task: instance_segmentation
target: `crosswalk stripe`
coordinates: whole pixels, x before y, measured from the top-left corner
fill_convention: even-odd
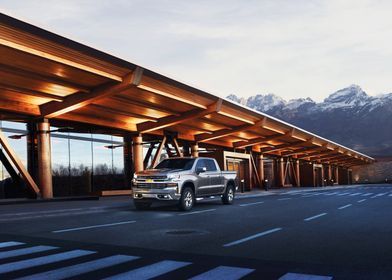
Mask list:
[[[353,194],[348,195],[350,196],[356,196],[362,194],[360,193],[355,193]]]
[[[136,269],[127,272],[112,276],[104,279],[107,280],[120,280],[124,279],[129,280],[144,280],[156,277],[178,269],[191,264],[190,262],[182,262],[167,260],[159,262],[149,265]]]
[[[204,273],[203,273],[189,279],[190,280],[212,280],[216,279],[235,280],[240,279],[254,271],[254,269],[235,267],[224,266],[220,266]]]
[[[351,193],[341,193],[339,194],[337,195],[339,196],[341,196],[349,194]]]
[[[12,250],[8,251],[0,252],[0,259],[4,259],[7,258],[20,256],[34,253],[43,252],[56,249],[59,247],[47,246],[36,246],[27,248]]]
[[[137,259],[140,258],[135,256],[121,255],[116,255],[107,257],[74,265],[48,271],[31,275],[24,277],[16,279],[18,280],[58,280],[73,277],[82,274],[105,268]]]
[[[288,273],[277,279],[280,280],[330,280],[333,278],[329,276],[312,275],[306,274],[291,273]]]
[[[26,243],[11,241],[7,242],[1,242],[0,244],[0,248],[12,247],[13,246],[22,245]]]
[[[48,264],[61,261],[79,257],[96,253],[96,252],[92,251],[80,250],[71,251],[55,254],[39,257],[29,259],[25,260],[8,263],[0,265],[0,273],[6,273],[15,271],[23,269],[30,268],[41,265]]]
[[[325,193],[326,196],[330,196],[338,194],[338,192],[334,192],[330,193]]]

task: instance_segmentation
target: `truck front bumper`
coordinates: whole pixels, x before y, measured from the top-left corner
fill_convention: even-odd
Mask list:
[[[177,187],[161,189],[149,189],[139,188],[135,186],[134,185],[133,192],[133,198],[139,200],[143,199],[162,200],[179,200],[181,195],[177,191]]]

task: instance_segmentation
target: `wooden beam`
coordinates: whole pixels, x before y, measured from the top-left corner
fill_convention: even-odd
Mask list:
[[[67,96],[63,102],[52,102],[46,103],[40,106],[41,112],[41,117],[46,118],[53,118],[58,116],[83,107],[88,105],[100,99],[109,97],[115,94],[119,93],[135,86],[140,82],[141,77],[143,70],[142,68],[136,68],[135,71],[123,77],[122,83],[112,84],[106,84],[102,86],[98,87],[87,93],[80,93],[80,92]]]
[[[154,156],[151,166],[153,169],[157,165],[160,158],[161,153],[163,149],[164,146],[165,148],[166,141],[167,139],[165,135],[163,139],[160,143]]]
[[[37,185],[28,172],[21,161],[8,142],[7,138],[6,137],[3,133],[1,129],[0,130],[0,143],[17,169],[20,173],[25,181],[27,187],[31,189],[37,196],[38,197],[40,197],[40,190]]]
[[[27,95],[36,97],[41,98],[49,99],[53,101],[57,101],[60,102],[64,100],[64,97],[39,91],[32,90],[30,89],[26,89],[18,87],[7,85],[0,83],[0,90],[4,90]]]
[[[59,85],[65,87],[74,89],[83,92],[88,92],[90,88],[71,82],[67,81],[67,80],[56,77],[51,77],[21,69],[16,68],[8,65],[0,64],[0,71],[3,72],[13,75],[17,76],[21,76],[23,77],[42,82],[47,82],[47,83]]]
[[[327,152],[324,152],[318,156],[309,156],[309,155],[305,157],[308,157],[312,159],[318,160],[322,160],[342,155],[343,154],[338,153],[335,151],[331,151]]]
[[[189,120],[200,118],[206,115],[219,111],[222,103],[222,98],[210,105],[204,110],[196,109],[183,113],[179,116],[169,116],[159,119],[156,123],[150,122],[145,122],[137,125],[138,132],[142,133],[146,133],[161,129],[188,121]]]
[[[40,115],[40,111],[39,106],[22,102],[17,101],[13,101],[0,99],[0,110],[2,110],[25,114],[38,116]]]
[[[318,158],[319,156],[330,155],[332,151],[333,152],[337,152],[333,149],[329,149],[321,152],[313,152],[300,156],[296,157],[299,159],[306,158],[314,158],[312,157]]]
[[[173,145],[176,151],[178,157],[183,157],[183,153],[182,153],[177,140],[176,138],[173,138]]]
[[[153,149],[154,151],[155,145],[157,143],[150,143],[150,146],[147,152],[143,162],[144,168],[145,169],[147,169],[148,165],[148,162],[151,156]]]
[[[223,129],[216,131],[215,131],[211,134],[200,134],[195,136],[195,141],[200,142],[204,142],[231,135],[232,134],[250,129],[257,126],[261,124],[261,120],[260,122],[256,122],[255,124],[246,124],[238,126],[233,128]]]

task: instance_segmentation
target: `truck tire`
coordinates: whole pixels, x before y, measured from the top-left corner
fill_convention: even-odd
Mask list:
[[[149,209],[152,203],[147,201],[140,201],[134,200],[134,204],[136,209],[139,210],[145,210]]]
[[[235,193],[235,189],[233,184],[228,184],[224,193],[222,196],[222,203],[228,205],[233,203],[234,201]]]
[[[181,197],[179,201],[179,209],[183,211],[187,211],[191,210],[195,203],[195,195],[191,187],[185,187],[182,192]]]

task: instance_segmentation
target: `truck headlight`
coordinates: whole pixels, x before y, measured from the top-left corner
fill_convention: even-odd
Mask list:
[[[167,180],[175,181],[180,179],[180,175],[170,174],[168,175],[167,176]]]

